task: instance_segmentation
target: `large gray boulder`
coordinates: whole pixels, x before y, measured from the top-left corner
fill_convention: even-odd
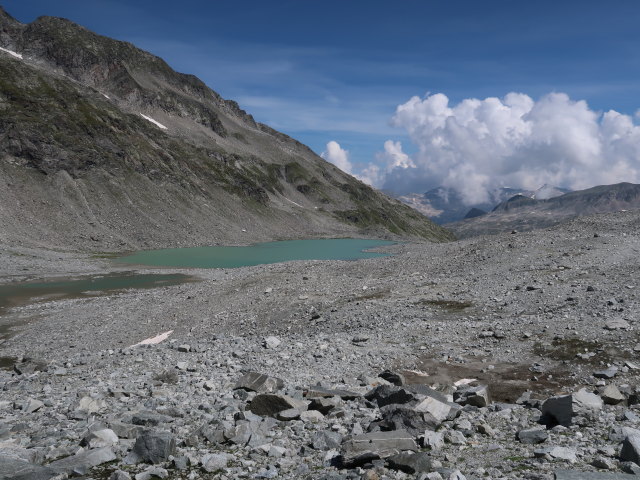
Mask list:
[[[433,451],[442,449],[445,445],[444,439],[444,435],[440,432],[431,431],[426,429],[423,436],[423,446]]]
[[[555,476],[554,475],[555,480],[632,480],[638,476],[628,474],[618,473],[588,472],[573,470],[565,470],[559,469],[554,472]]]
[[[386,459],[387,465],[389,468],[402,471],[406,473],[413,474],[425,472],[430,472],[432,469],[432,463],[429,455],[423,452],[417,453],[402,453],[394,455]]]
[[[324,415],[328,414],[332,410],[338,407],[342,406],[343,402],[339,397],[335,397],[329,398],[324,397],[320,398],[315,398],[311,399],[309,406],[309,410],[316,410],[320,412]]]
[[[308,388],[305,392],[305,398],[309,399],[318,398],[330,398],[335,396],[339,397],[343,400],[353,400],[362,396],[361,394],[346,390],[338,389],[331,389],[316,385]]]
[[[258,446],[268,442],[267,438],[270,434],[270,431],[278,422],[273,418],[268,417],[264,419],[247,421],[249,420],[238,421],[235,426],[224,431],[224,438],[231,443],[243,446],[247,445],[254,446]]]
[[[83,412],[89,414],[93,414],[103,412],[107,407],[107,403],[105,399],[101,398],[94,398],[89,396],[85,396],[80,399],[77,409],[79,412]]]
[[[386,370],[381,373],[378,376],[383,379],[396,386],[401,386],[406,384],[406,379],[402,374],[388,370]]]
[[[462,388],[454,392],[454,401],[461,405],[470,405],[482,408],[488,406],[491,402],[488,386],[486,385],[478,385],[480,386]]]
[[[543,448],[534,450],[534,456],[537,458],[545,458],[549,460],[561,460],[566,461],[570,463],[575,463],[577,460],[576,454],[576,450],[572,448],[567,447],[553,446]]]
[[[47,466],[58,473],[81,475],[86,475],[90,469],[98,465],[115,460],[117,458],[114,452],[109,447],[104,447],[82,452],[78,454],[51,463]]]
[[[381,409],[382,420],[376,423],[384,430],[405,430],[417,437],[422,434],[425,430],[435,430],[443,421],[433,417],[430,413],[418,411],[410,407],[395,405],[388,405]]]
[[[0,454],[0,480],[48,480],[59,474],[57,471],[51,468],[31,463],[17,457]]]
[[[622,444],[622,448],[620,454],[620,458],[624,461],[630,461],[640,465],[640,433],[633,432],[628,434],[624,439]]]
[[[342,442],[342,434],[328,430],[315,432],[312,437],[312,444],[313,448],[317,450],[326,451],[331,449],[335,449],[339,448]]]
[[[625,397],[615,385],[610,384],[605,387],[600,394],[601,397],[605,404],[612,405],[616,405],[621,403],[625,401]]]
[[[229,455],[224,453],[206,454],[201,460],[202,467],[206,472],[211,473],[221,470],[226,468],[230,460]]]
[[[291,409],[296,409],[301,412],[307,410],[307,403],[301,400],[295,399],[286,395],[268,394],[260,394],[255,396],[247,408],[256,415],[274,417],[280,412]]]
[[[546,441],[548,437],[548,433],[544,429],[536,428],[532,428],[528,429],[523,429],[517,432],[517,437],[519,441],[525,444],[538,444]]]
[[[169,456],[176,454],[176,442],[174,437],[170,432],[162,431],[156,431],[148,430],[141,433],[137,438],[133,448],[129,455],[127,456],[126,463],[138,463],[142,462],[156,464],[168,460]]]
[[[392,404],[402,404],[415,403],[419,397],[415,394],[404,388],[391,385],[382,385],[373,389],[365,394],[365,398],[371,402],[375,403],[379,407],[383,407]]]
[[[342,451],[343,457],[343,464],[349,467],[363,464],[373,459],[386,458],[408,451],[418,452],[418,447],[413,437],[409,432],[402,430],[397,431],[381,432],[374,432],[355,436],[344,442]]]
[[[417,412],[430,415],[437,423],[436,426],[449,418],[452,412],[452,406],[448,403],[443,402],[433,397],[427,397],[412,408]]]
[[[248,372],[235,383],[234,390],[242,389],[259,393],[273,393],[283,388],[284,384],[282,379],[255,372]]]
[[[164,424],[173,422],[174,418],[167,415],[159,414],[152,411],[145,410],[134,413],[132,416],[131,421],[134,425],[145,426],[156,426]]]
[[[88,432],[82,440],[81,444],[91,449],[97,448],[108,447],[116,444],[119,440],[117,435],[110,429],[100,429]]]
[[[564,426],[570,426],[575,416],[595,413],[603,408],[603,402],[600,397],[584,389],[582,389],[577,392],[569,395],[551,397],[544,402],[541,407],[542,413],[553,420],[558,424]]]

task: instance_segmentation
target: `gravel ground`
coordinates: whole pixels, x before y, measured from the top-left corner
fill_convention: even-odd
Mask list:
[[[0,355],[19,359],[15,371],[0,372],[0,456],[45,478],[82,473],[94,478],[163,478],[555,478],[583,478],[560,470],[635,472],[633,439],[640,438],[636,391],[640,347],[637,333],[640,232],[640,212],[585,217],[547,230],[473,238],[446,244],[401,244],[386,248],[393,256],[354,262],[305,261],[227,270],[152,270],[196,275],[200,282],[148,290],[34,303],[5,312],[0,321],[12,334],[0,347]],[[107,260],[41,251],[20,251],[7,247],[0,249],[0,272],[4,281],[47,276],[116,271]],[[258,388],[233,388],[247,371],[268,375]],[[141,445],[162,445],[162,431],[176,442],[152,460]],[[357,395],[326,394],[328,398],[314,403],[312,387],[319,384],[330,389],[347,390]],[[568,423],[550,396],[570,393]],[[130,347],[141,340],[172,330],[168,339],[158,345]],[[396,431],[392,446],[366,436]],[[117,441],[89,441],[108,429]],[[460,379],[475,379],[472,400]],[[442,418],[433,406],[419,407],[430,398],[446,411]],[[356,447],[360,440],[368,442],[367,456]],[[405,433],[417,448],[398,443]],[[520,438],[543,437],[539,444],[526,443]]]

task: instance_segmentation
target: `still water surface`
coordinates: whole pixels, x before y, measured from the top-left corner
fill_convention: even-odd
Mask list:
[[[74,278],[67,278],[45,281],[10,283],[0,285],[0,314],[8,307],[31,303],[35,299],[55,299],[76,298],[82,296],[122,290],[132,288],[152,288],[179,284],[196,280],[189,275],[179,274],[141,274],[133,272],[122,272],[95,276],[85,276]]]
[[[366,239],[314,239],[270,242],[241,247],[216,246],[152,250],[139,252],[116,259],[117,262],[151,266],[203,268],[233,268],[263,264],[269,264],[294,260],[353,260],[386,256],[389,254],[371,252],[366,250],[382,246],[392,245],[396,242],[389,241]]]

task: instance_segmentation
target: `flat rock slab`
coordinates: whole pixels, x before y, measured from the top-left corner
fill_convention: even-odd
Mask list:
[[[416,452],[418,449],[413,437],[410,433],[404,430],[396,430],[398,431],[374,432],[355,436],[343,444],[345,452],[350,455],[367,452],[371,452],[375,454],[380,458],[385,458],[406,451],[412,451]]]
[[[47,466],[59,473],[86,475],[89,470],[93,467],[117,459],[115,454],[109,447],[104,447],[86,451],[51,463]]]
[[[442,422],[436,419],[432,415],[419,412],[409,407],[400,406],[391,404],[381,409],[382,420],[378,422],[382,430],[405,430],[417,437],[427,430],[435,430]]]
[[[480,408],[488,406],[491,402],[488,386],[484,385],[473,387],[468,386],[460,389],[454,393],[454,401],[462,405],[472,405]]]
[[[601,398],[594,394],[583,389],[573,394],[560,396],[551,397],[544,402],[541,408],[542,413],[555,419],[557,423],[567,427],[571,425],[573,417],[579,414],[598,411],[603,408],[603,402]]]
[[[615,377],[616,376],[618,372],[618,368],[616,367],[610,367],[610,368],[593,372],[593,376],[597,378],[607,379],[611,379]]]
[[[626,320],[622,319],[614,319],[607,321],[604,328],[608,330],[611,330],[626,329],[630,328],[630,325]]]
[[[548,433],[542,429],[533,428],[531,429],[525,429],[518,431],[517,436],[519,441],[525,444],[538,444],[546,441],[548,437]]]
[[[557,470],[554,472],[555,480],[630,480],[633,478],[637,478],[637,476],[628,474],[618,473],[583,472],[575,470]]]
[[[616,405],[624,401],[625,397],[619,390],[615,385],[607,385],[600,395],[604,402],[609,405]]]
[[[623,441],[621,450],[620,454],[620,458],[624,461],[630,461],[636,463],[640,462],[640,434],[630,429],[629,434],[627,434]]]
[[[534,456],[538,458],[544,457],[548,457],[554,460],[563,460],[574,464],[577,460],[576,453],[575,449],[564,447],[553,446],[534,450]]]
[[[0,479],[41,480],[47,480],[59,474],[51,468],[35,464],[13,457],[0,455]]]
[[[131,419],[131,423],[135,425],[144,426],[157,426],[165,423],[169,423],[174,421],[175,419],[167,415],[159,414],[152,411],[141,411],[133,414]]]
[[[241,389],[261,393],[271,393],[281,389],[284,385],[284,381],[282,379],[255,372],[248,372],[235,383],[234,390]]]
[[[362,396],[361,394],[345,390],[339,389],[330,389],[319,386],[310,387],[306,390],[305,397],[309,399],[316,398],[328,398],[336,396],[340,397],[343,400],[353,400]]]
[[[401,453],[387,458],[387,464],[391,469],[398,470],[411,474],[426,472],[430,472],[432,469],[431,457],[425,453],[417,453],[413,454],[405,453]]]
[[[146,431],[137,437],[137,438],[129,458],[132,463],[136,463],[140,461],[155,464],[165,461],[172,455],[176,454],[176,442],[174,437],[170,432],[160,431]]]
[[[296,409],[301,412],[307,410],[307,404],[303,401],[295,399],[285,395],[265,394],[259,394],[254,397],[247,409],[257,415],[273,417],[284,410]]]
[[[370,401],[376,403],[380,407],[392,404],[405,404],[417,401],[418,397],[411,392],[403,388],[390,385],[383,385],[375,388],[365,394],[365,398]]]
[[[439,401],[445,403],[450,403],[446,395],[426,385],[418,384],[411,384],[409,385],[404,385],[403,388],[408,391],[418,395],[421,395],[434,398]]]
[[[451,412],[451,408],[448,404],[431,397],[428,397],[413,408],[417,412],[430,414],[439,424],[446,420]]]

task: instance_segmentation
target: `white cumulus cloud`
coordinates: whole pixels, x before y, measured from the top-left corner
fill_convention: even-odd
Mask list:
[[[405,129],[419,151],[410,156],[403,152],[399,142],[387,141],[377,159],[383,165],[377,184],[400,193],[419,192],[441,185],[457,189],[468,204],[486,201],[491,190],[500,186],[535,189],[546,183],[573,189],[587,188],[594,185],[627,181],[640,183],[640,126],[635,125],[633,117],[612,110],[602,114],[591,110],[585,101],[575,101],[562,93],[550,93],[536,101],[523,93],[510,93],[503,98],[466,99],[452,106],[446,95],[439,93],[422,98],[414,97],[398,107],[392,121],[393,125]]]
[[[335,141],[331,141],[326,144],[326,149],[321,155],[322,158],[335,165],[343,171],[350,174],[352,173],[352,165],[349,159],[349,152],[341,147],[339,143]]]
[[[396,168],[404,169],[411,168],[415,168],[413,161],[407,154],[402,151],[402,146],[400,142],[394,142],[388,139],[384,144],[384,151],[377,154],[377,159],[387,166],[387,170],[390,171]]]

